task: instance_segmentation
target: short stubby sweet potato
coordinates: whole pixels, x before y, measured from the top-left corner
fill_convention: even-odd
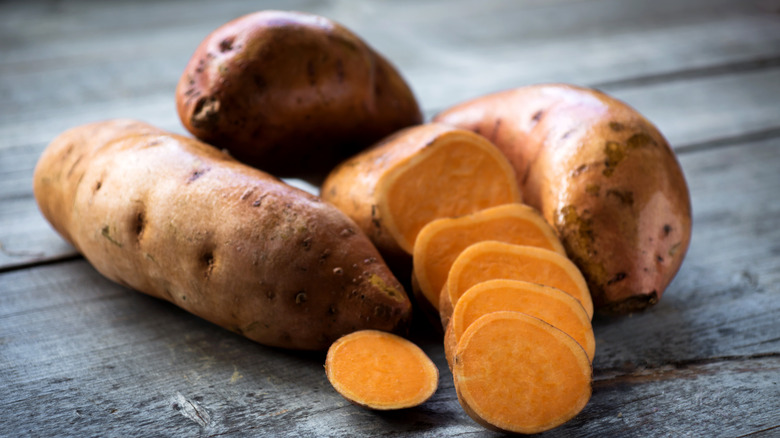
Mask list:
[[[386,258],[407,259],[411,266],[411,256],[417,235],[424,226],[434,219],[463,215],[498,205],[521,202],[522,198],[510,164],[494,145],[480,136],[468,131],[439,124],[425,124],[402,130],[341,164],[329,174],[321,188],[321,195],[324,200],[333,204],[350,216],[366,233]]]
[[[221,26],[205,38],[196,50],[183,72],[176,90],[177,109],[182,122],[189,131],[203,141],[227,150],[238,159],[266,171],[282,176],[323,176],[339,162],[397,130],[421,122],[422,116],[413,92],[394,66],[347,28],[326,18],[306,13],[283,11],[261,11],[240,17]]]
[[[42,154],[34,173],[34,195],[44,216],[98,271],[113,281],[172,303],[207,320],[266,345],[295,349],[324,350],[343,334],[369,328],[403,333],[411,314],[411,303],[402,287],[384,263],[377,250],[351,219],[318,198],[284,183],[273,176],[240,163],[215,148],[193,139],[171,134],[141,122],[130,120],[111,120],[76,127],[59,135]]]
[[[689,192],[683,173],[672,149],[655,126],[630,106],[599,91],[561,84],[551,84],[525,87],[485,96],[455,106],[436,116],[433,120],[480,133],[497,145],[512,163],[523,192],[525,202],[538,209],[557,230],[569,257],[578,265],[587,280],[595,306],[604,312],[624,313],[642,309],[658,301],[680,267],[690,242],[692,222]]]

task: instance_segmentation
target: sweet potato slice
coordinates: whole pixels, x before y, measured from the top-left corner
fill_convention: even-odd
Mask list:
[[[351,402],[370,409],[383,410],[403,409],[419,405],[432,396],[438,385],[438,369],[426,354],[412,342],[402,337],[385,332],[373,330],[362,330],[346,335],[332,344],[327,354],[325,368],[327,377],[334,389]]]
[[[484,281],[495,279],[507,279],[527,281],[557,288],[575,297],[584,308],[589,318],[593,316],[593,304],[585,280],[576,266],[567,258],[553,251],[532,247],[493,241],[486,241],[469,246],[457,257],[451,268],[440,298],[440,310],[444,326],[460,296],[471,287]]]
[[[446,280],[450,267],[460,252],[472,244],[482,241],[493,240],[516,244],[545,248],[565,255],[565,251],[553,229],[535,209],[524,204],[514,203],[490,208],[455,218],[443,218],[432,221],[420,230],[414,245],[413,256],[414,273],[415,278],[414,287],[418,301],[423,298],[438,310],[439,294]]]
[[[455,347],[467,328],[481,316],[498,311],[517,311],[541,319],[566,333],[581,345],[592,362],[595,352],[595,339],[590,319],[579,301],[567,293],[555,288],[522,281],[498,279],[480,283],[470,288],[460,297],[451,317],[448,329],[452,329],[453,333],[449,338],[450,345],[445,345],[445,350],[454,352]]]
[[[326,179],[321,190],[321,196],[351,217],[371,239],[386,258],[410,257],[418,233],[427,223],[437,218],[463,215],[498,205],[521,201],[521,195],[511,167],[507,159],[485,138],[468,131],[437,124],[426,124],[403,130],[341,164]]]
[[[592,369],[587,354],[575,340],[560,330],[536,318],[522,313],[505,311],[491,313],[478,319],[466,330],[457,346],[453,362],[453,378],[459,401],[466,412],[476,421],[486,427],[504,432],[533,434],[545,431],[561,425],[575,416],[584,408],[591,396]]]

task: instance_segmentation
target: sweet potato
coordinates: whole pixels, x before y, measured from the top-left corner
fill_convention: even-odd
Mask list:
[[[597,308],[604,312],[623,313],[642,309],[658,301],[680,267],[691,238],[691,208],[688,189],[681,168],[670,146],[655,126],[630,106],[596,90],[558,84],[525,87],[493,94],[460,104],[436,116],[434,120],[480,133],[496,144],[511,161],[523,190],[525,202],[541,211],[545,218],[556,228],[569,256],[583,272]]]
[[[221,26],[206,37],[198,47],[184,70],[176,90],[177,109],[182,122],[190,132],[207,143],[226,149],[238,159],[276,175],[321,178],[339,162],[401,128],[421,123],[422,116],[413,92],[395,68],[382,56],[346,28],[326,18],[300,12],[263,11],[242,16]]]
[[[459,401],[466,412],[477,422],[488,428],[504,432],[532,434],[552,429],[570,420],[584,408],[591,396],[592,367],[586,353],[576,341],[560,330],[536,318],[517,312],[504,311],[491,313],[483,316],[469,326],[458,343],[453,362],[452,374]]]
[[[321,196],[351,217],[370,238],[385,257],[393,259],[410,259],[417,234],[427,223],[437,218],[463,215],[493,206],[521,201],[521,196],[511,167],[505,157],[487,140],[471,132],[437,124],[425,124],[403,130],[341,164],[329,174],[321,188]]]
[[[385,332],[373,330],[363,330],[346,335],[335,342],[328,350],[325,367],[327,377],[334,388],[346,399],[360,406],[378,410],[389,410],[409,408],[423,403],[435,393],[438,385],[438,369],[426,354],[417,346],[407,339]]]
[[[485,281],[470,288],[459,298],[449,322],[445,336],[445,355],[449,360],[454,352],[458,342],[467,328],[481,316],[498,311],[516,311],[538,318],[559,329],[573,338],[585,351],[588,357],[592,362],[595,352],[595,339],[590,319],[581,304],[572,296],[556,288],[522,281],[497,279]]]
[[[240,163],[211,146],[131,120],[114,120],[79,126],[59,135],[43,153],[34,172],[34,194],[44,216],[101,274],[121,284],[175,304],[196,315],[263,344],[296,349],[325,349],[343,334],[366,328],[403,331],[411,314],[411,302],[370,241],[351,220],[330,205],[263,172]]]
[[[565,256],[565,252],[553,229],[536,210],[524,204],[506,204],[454,218],[443,218],[432,221],[422,228],[415,241],[413,252],[414,293],[418,301],[424,300],[438,310],[439,296],[453,261],[465,248],[480,241],[493,240],[522,245],[534,246],[552,250]]]
[[[521,280],[552,287],[562,290],[577,299],[585,310],[590,319],[593,314],[593,303],[583,276],[574,264],[567,258],[553,251],[534,247],[517,245],[493,241],[484,241],[470,246],[463,251],[453,263],[440,296],[440,310],[443,326],[446,327],[459,298],[471,287],[484,281],[498,279]]]

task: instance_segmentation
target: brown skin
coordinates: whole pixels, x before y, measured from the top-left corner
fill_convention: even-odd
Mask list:
[[[58,136],[41,156],[34,174],[34,195],[44,216],[62,236],[77,248],[98,271],[115,282],[171,302],[194,314],[265,345],[294,349],[323,350],[345,333],[368,328],[405,333],[411,313],[411,302],[370,241],[349,218],[314,196],[287,185],[272,176],[242,164],[206,144],[130,120],[115,120],[79,126]]]
[[[357,36],[344,27],[323,17],[299,12],[262,11],[238,18],[221,26],[203,40],[186,67],[176,90],[177,109],[182,122],[189,131],[205,142],[227,150],[238,159],[266,171],[283,176],[302,176],[312,180],[319,178],[339,162],[395,131],[422,122],[421,112],[412,91],[394,67]]]
[[[482,134],[495,143],[512,162],[523,191],[525,202],[538,209],[557,230],[569,257],[577,264],[586,278],[596,306],[602,313],[626,313],[643,309],[657,302],[679,269],[689,245],[692,225],[689,193],[683,173],[674,153],[657,128],[631,107],[598,91],[566,85],[552,84],[525,87],[498,93],[460,104],[438,115],[435,120]]]

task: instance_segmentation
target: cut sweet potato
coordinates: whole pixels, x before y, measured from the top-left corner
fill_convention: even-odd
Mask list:
[[[683,172],[672,148],[657,127],[629,105],[597,90],[562,84],[539,84],[495,93],[458,104],[435,117],[435,121],[482,133],[506,154],[516,171],[526,202],[537,209],[555,227],[568,255],[583,272],[597,308],[606,313],[627,313],[643,309],[657,302],[680,268],[690,242],[692,226],[690,195]]]
[[[452,336],[444,337],[449,343],[444,350],[453,352],[466,329],[481,316],[498,311],[517,311],[541,319],[566,333],[581,345],[592,362],[595,352],[595,339],[590,319],[579,301],[567,293],[555,288],[522,281],[498,279],[486,281],[470,288],[460,298],[454,309],[448,328],[452,330]]]
[[[526,205],[515,203],[490,208],[456,218],[443,218],[432,221],[420,230],[414,245],[413,260],[415,280],[413,284],[418,301],[424,299],[438,309],[440,291],[446,281],[449,270],[456,257],[467,247],[480,241],[493,240],[516,244],[545,248],[565,255],[564,249],[553,229],[535,209]]]
[[[419,405],[432,396],[438,385],[438,370],[434,364],[420,348],[404,338],[385,332],[373,330],[362,330],[346,335],[332,344],[327,354],[325,368],[327,377],[334,388],[346,399],[358,405],[372,409],[381,410],[403,409]]]
[[[545,249],[493,241],[486,241],[472,245],[464,250],[456,259],[451,268],[440,298],[440,310],[444,326],[451,315],[453,307],[466,290],[481,282],[494,279],[506,279],[527,281],[557,288],[571,295],[578,300],[585,310],[590,319],[593,314],[593,304],[585,280],[576,266],[567,258],[553,251]]]
[[[321,190],[321,196],[351,217],[368,235],[383,255],[388,259],[409,258],[418,232],[429,222],[437,218],[459,216],[498,205],[522,201],[512,168],[507,159],[485,138],[468,131],[437,124],[426,124],[403,130],[341,164],[326,178]]]
[[[586,353],[576,341],[562,331],[534,317],[517,312],[493,312],[478,319],[466,330],[457,346],[453,362],[453,378],[459,401],[465,410],[474,420],[488,428],[506,432],[531,434],[545,431],[561,425],[575,416],[585,407],[591,395],[592,368]]]

